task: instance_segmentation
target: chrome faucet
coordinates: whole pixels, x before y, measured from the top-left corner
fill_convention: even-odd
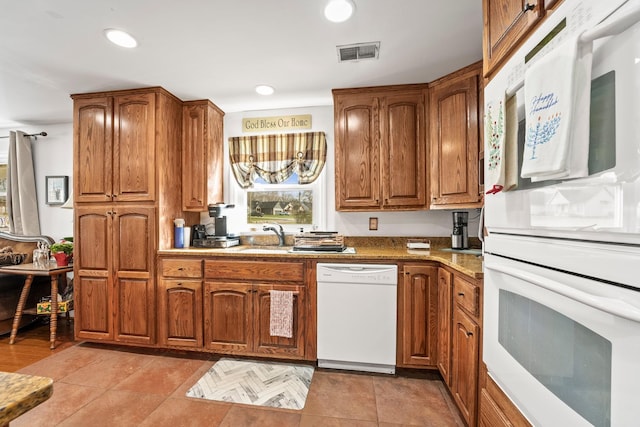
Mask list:
[[[284,246],[285,238],[285,234],[282,226],[278,224],[274,224],[276,225],[264,225],[263,227],[263,231],[273,231],[277,236],[279,240],[279,246]],[[277,225],[278,228],[279,226],[279,231],[275,226]]]

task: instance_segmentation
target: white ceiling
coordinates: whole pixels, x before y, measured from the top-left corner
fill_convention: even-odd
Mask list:
[[[323,19],[325,0],[8,0],[0,2],[0,127],[70,122],[73,116],[69,94],[150,86],[162,86],[183,100],[208,98],[227,112],[323,105],[332,105],[331,88],[428,82],[482,58],[482,17],[480,0],[356,0],[356,13],[349,21],[338,24]],[[352,63],[338,63],[336,45],[381,41],[379,61],[368,60]],[[138,48],[129,50],[111,45],[102,34],[105,28],[126,29],[139,40]],[[253,89],[258,83],[275,86],[276,93],[268,97],[258,96]]]

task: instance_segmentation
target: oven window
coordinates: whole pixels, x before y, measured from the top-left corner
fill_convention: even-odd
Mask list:
[[[614,168],[616,163],[615,98],[615,71],[611,71],[592,80],[591,85],[590,128],[589,155],[588,164],[589,176]],[[524,118],[519,121],[517,141],[518,149],[518,171],[522,168],[526,126]],[[554,180],[533,182],[528,178],[522,178],[518,172],[518,180],[517,190],[547,186],[560,183],[562,181]]]
[[[543,385],[566,404],[595,426],[610,426],[611,412],[611,383],[612,349],[610,341],[562,314],[532,300],[512,292],[499,290],[499,318],[498,333],[499,343],[512,357]]]

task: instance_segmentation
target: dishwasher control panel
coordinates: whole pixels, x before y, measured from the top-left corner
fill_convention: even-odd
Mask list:
[[[398,279],[398,272],[397,265],[391,264],[386,265],[374,264],[339,264],[317,263],[317,282],[345,283],[387,284],[396,284]]]

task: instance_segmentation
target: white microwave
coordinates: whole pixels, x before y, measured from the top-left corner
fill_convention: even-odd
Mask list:
[[[487,85],[485,89],[485,114],[495,100],[515,95],[520,104],[520,90],[526,68],[571,36],[586,33],[594,39],[591,83],[588,176],[574,179],[533,182],[520,176],[524,141],[523,106],[518,105],[518,137],[517,184],[514,190],[485,195],[485,227],[495,232],[576,239],[592,241],[640,244],[640,26],[637,22],[640,16],[640,0],[564,0]],[[489,174],[485,164],[485,177]],[[609,33],[614,35],[599,37]]]

